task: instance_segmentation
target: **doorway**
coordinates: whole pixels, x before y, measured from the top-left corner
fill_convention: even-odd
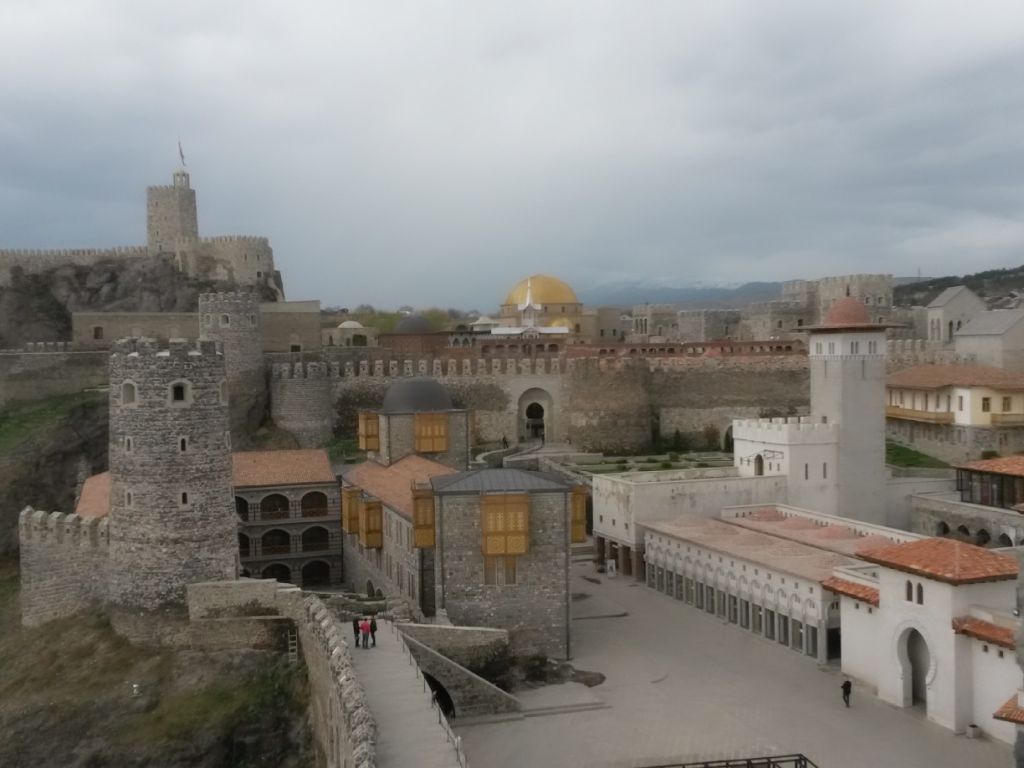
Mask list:
[[[928,678],[931,666],[931,655],[927,642],[919,630],[910,627],[903,634],[898,645],[898,656],[901,664],[903,686],[902,707],[919,706],[927,710],[927,694]]]
[[[535,402],[529,404],[526,409],[526,427],[528,439],[544,439],[544,410],[543,406]]]

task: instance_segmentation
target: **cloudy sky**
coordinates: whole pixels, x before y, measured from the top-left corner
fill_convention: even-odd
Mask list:
[[[145,242],[144,186],[170,182],[180,135],[199,200],[201,234],[269,235],[290,299],[319,297],[327,304],[430,305],[493,308],[517,278],[538,271],[554,273],[580,288],[625,278],[672,284],[808,277],[856,271],[945,274],[1024,263],[1024,6],[1023,2],[704,0],[381,2],[218,0],[1,0],[0,5],[0,247],[83,247]]]

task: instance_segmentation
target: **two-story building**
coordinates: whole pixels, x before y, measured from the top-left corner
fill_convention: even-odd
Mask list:
[[[926,365],[903,370],[888,376],[886,384],[886,432],[889,439],[949,462],[955,462],[981,458],[984,452],[1011,453],[1024,450],[1024,374],[979,365]]]

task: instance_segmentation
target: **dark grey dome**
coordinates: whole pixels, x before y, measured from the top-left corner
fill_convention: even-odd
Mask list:
[[[449,393],[437,380],[426,377],[414,377],[400,380],[390,386],[385,395],[381,409],[383,413],[433,412],[452,410],[453,406]]]
[[[394,333],[411,334],[431,333],[432,329],[428,320],[421,315],[412,314],[404,317],[396,323]]]

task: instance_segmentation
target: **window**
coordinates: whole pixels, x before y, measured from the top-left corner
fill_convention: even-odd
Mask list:
[[[123,382],[121,390],[121,405],[136,405],[136,388],[133,382]]]
[[[990,412],[991,408],[991,397],[983,397],[981,403],[981,408],[982,412],[986,413]]]
[[[769,609],[765,609],[764,626],[765,630],[764,634],[767,639],[774,640],[776,631],[776,615],[774,611]]]
[[[484,556],[484,585],[503,586],[514,586],[517,582],[517,558],[513,556]]]
[[[185,437],[181,437],[178,442],[179,444],[179,452],[183,453],[187,452],[188,446],[188,439]]]
[[[130,491],[126,491],[124,496],[125,504],[126,508],[131,508],[133,505],[133,493]]]
[[[187,506],[189,503],[189,496],[187,492],[181,492],[180,497],[180,506]]]
[[[807,480],[809,479],[809,464],[805,463],[804,468],[804,479]]]
[[[789,644],[789,618],[785,616],[779,615],[778,618],[778,641],[780,644],[787,645]]]
[[[905,583],[905,597],[906,601],[911,602],[913,599],[913,587],[911,581],[907,580]]]
[[[823,479],[827,479],[828,475],[827,474],[827,463],[823,463],[822,468],[822,475]]]
[[[220,327],[230,327],[230,316],[226,314],[222,314],[220,317]]]
[[[104,337],[104,330],[102,326],[94,326],[92,330],[93,330],[93,340],[102,340]]]
[[[819,355],[823,354],[823,346],[821,342],[816,342],[815,349],[815,353]]]
[[[920,582],[916,586],[916,600],[917,604],[923,605],[923,586]]]
[[[1007,412],[1011,411],[1012,407],[1012,401],[1011,397],[1002,397],[1002,412]]]
[[[698,609],[703,609],[704,603],[705,586],[702,582],[696,581],[695,604]]]
[[[752,606],[752,618],[751,627],[752,631],[760,635],[762,631],[762,607],[756,604]]]
[[[818,651],[817,627],[808,625],[806,628],[807,637],[806,642],[806,653],[808,656],[817,657]]]
[[[345,533],[356,534],[359,532],[359,511],[361,492],[359,488],[355,487],[344,487],[341,494],[342,508],[342,528]]]
[[[124,437],[124,449],[126,453],[131,453],[133,448],[133,441],[131,437]]]
[[[582,543],[586,541],[586,514],[587,492],[586,486],[577,486],[573,488],[571,499],[571,543]]]
[[[444,413],[416,413],[415,418],[415,448],[416,452],[433,453],[448,451],[448,415]]]
[[[716,598],[715,589],[711,586],[706,586],[706,590],[705,609],[707,613],[714,614],[716,606]]]
[[[854,341],[850,343],[850,354],[859,354],[859,342]]]
[[[963,411],[963,396],[959,394],[958,399],[958,406],[957,410],[959,411]]]
[[[189,403],[189,385],[185,382],[176,382],[171,384],[170,389],[170,400],[172,404],[183,405]]]
[[[374,451],[379,450],[379,421],[376,413],[366,412],[360,412],[358,418],[358,445],[361,450]]]
[[[485,556],[511,555],[527,554],[529,541],[529,494],[492,494],[481,496],[482,533],[482,548]]]
[[[430,488],[414,488],[413,493],[414,508],[413,513],[413,535],[415,548],[430,548],[435,546],[435,515],[434,498]]]

